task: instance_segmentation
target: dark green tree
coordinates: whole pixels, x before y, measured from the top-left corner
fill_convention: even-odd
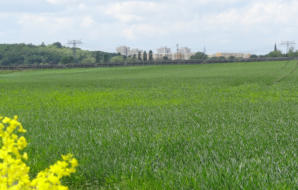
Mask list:
[[[64,64],[69,64],[74,62],[72,61],[74,61],[72,56],[63,56],[61,60],[61,63]]]
[[[138,55],[138,60],[141,61],[142,60],[141,56],[141,52],[139,50]]]
[[[273,51],[266,55],[266,57],[283,57],[284,56],[280,50],[276,50],[278,51]]]
[[[95,55],[96,63],[100,63],[102,59],[102,56],[101,52],[97,51],[96,50]]]
[[[143,56],[143,61],[147,61],[147,53],[148,52],[144,51]]]
[[[149,61],[153,61],[153,53],[151,49],[149,52]]]
[[[208,56],[203,52],[198,52],[196,53],[192,56],[191,57],[192,60],[201,59],[199,60],[204,60],[208,58]]]
[[[250,55],[250,58],[258,58],[258,56],[253,54],[254,55]]]
[[[106,63],[110,60],[109,56],[105,54],[103,56],[103,62]]]
[[[56,42],[52,44],[54,46],[58,48],[62,48],[63,47],[61,43],[60,42]]]

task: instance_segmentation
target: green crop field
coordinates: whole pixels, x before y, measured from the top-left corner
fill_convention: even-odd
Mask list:
[[[148,66],[131,67],[26,71],[11,72],[0,71],[0,115],[10,116],[17,115],[28,132],[24,135],[30,143],[26,149],[29,157],[28,163],[32,177],[59,159],[61,154],[73,153],[80,163],[77,172],[64,179],[63,183],[73,189],[211,189],[298,189],[298,156],[298,61],[285,62],[234,63],[224,64]]]

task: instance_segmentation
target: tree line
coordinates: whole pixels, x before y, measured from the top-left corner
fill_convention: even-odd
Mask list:
[[[60,42],[55,42],[55,43],[47,45],[43,43],[41,45],[23,44],[0,44],[0,65],[4,66],[15,65],[21,65],[25,64],[32,65],[55,64],[73,64],[75,61],[73,55],[73,49],[68,47],[63,46]],[[79,48],[76,48],[77,59],[80,64],[85,64],[106,63],[110,61],[113,57],[118,55],[114,53],[108,53],[100,51],[91,51],[83,50]]]

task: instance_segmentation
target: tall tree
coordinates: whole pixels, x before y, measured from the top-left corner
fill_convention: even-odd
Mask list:
[[[139,50],[138,55],[138,60],[141,61],[142,60],[141,56],[141,52]]]
[[[153,53],[151,49],[149,52],[149,61],[153,61]]]
[[[147,53],[148,52],[144,51],[143,56],[143,61],[147,61]]]
[[[109,56],[105,54],[103,54],[103,62],[106,63],[109,61]]]
[[[95,55],[96,63],[100,63],[102,59],[102,57],[101,52],[97,51],[96,51]]]

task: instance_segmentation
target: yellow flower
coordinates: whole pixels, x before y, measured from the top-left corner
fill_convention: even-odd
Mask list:
[[[20,150],[24,149],[27,145],[27,144],[26,140],[23,136],[19,138],[17,142],[18,148]]]
[[[28,159],[27,153],[19,153],[27,146],[27,142],[24,136],[19,137],[13,132],[25,133],[26,131],[23,127],[20,122],[17,121],[17,115],[13,119],[6,117],[0,117],[0,137],[2,141],[2,146],[0,150],[0,190],[28,190],[32,189],[49,190],[65,190],[69,189],[65,186],[61,185],[60,179],[65,176],[69,176],[70,174],[75,172],[75,169],[78,165],[78,161],[74,158],[72,154],[62,155],[63,161],[58,161],[47,169],[38,173],[36,179],[30,180],[29,176],[29,172],[30,168],[22,161]]]
[[[24,160],[28,160],[28,156],[26,152],[25,152],[22,157]]]

